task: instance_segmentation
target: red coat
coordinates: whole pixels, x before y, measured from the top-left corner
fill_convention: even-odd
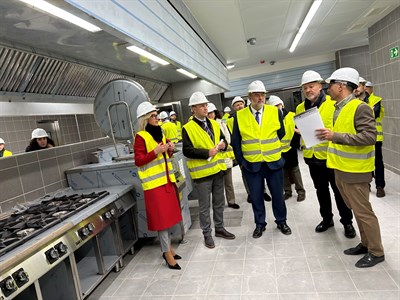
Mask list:
[[[166,230],[181,221],[182,219],[180,207],[180,203],[178,199],[176,185],[170,182],[168,176],[166,175],[168,179],[168,184],[149,190],[144,191],[144,195],[148,227],[149,230],[154,231]],[[136,134],[134,146],[134,157],[136,166],[140,167],[156,159],[155,151],[147,151],[144,139],[140,136]]]

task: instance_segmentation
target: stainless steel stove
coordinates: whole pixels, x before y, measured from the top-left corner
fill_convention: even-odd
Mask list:
[[[122,256],[128,252],[133,252],[133,246],[137,239],[135,202],[132,192],[132,186],[114,186],[107,188],[107,191],[97,189],[89,191],[71,191],[42,198],[28,207],[16,212],[0,222],[0,300],[9,299],[64,299],[69,300],[85,298],[112,269],[118,271],[122,264]]]

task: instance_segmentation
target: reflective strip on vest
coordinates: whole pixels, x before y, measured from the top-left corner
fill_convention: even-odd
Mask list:
[[[225,163],[225,161],[224,159],[220,159],[218,160],[213,162],[206,165],[204,165],[196,167],[189,168],[190,173],[191,172],[194,172],[201,171],[213,168],[219,164]],[[192,159],[188,159],[189,162]]]
[[[345,172],[354,173],[365,173],[372,172],[375,168],[375,149],[374,145],[360,146],[354,146],[338,144],[331,141],[329,143],[327,154],[327,167]],[[359,99],[353,99],[344,106],[340,112],[333,128],[334,132],[342,133],[357,134],[357,132],[354,126],[354,120],[356,111],[359,105],[367,105]]]
[[[280,129],[281,125],[279,121],[279,117],[278,108],[274,107],[275,106],[264,105],[262,115],[261,128],[256,121],[249,107],[238,111],[236,116],[241,137],[242,137],[241,148],[243,154],[243,158],[249,162],[260,162],[264,161],[269,162],[278,161],[281,157],[281,143],[277,135],[277,131]]]
[[[138,174],[142,184],[143,190],[148,190],[167,184],[168,181],[167,176],[167,167],[168,169],[169,180],[172,182],[176,182],[171,160],[166,152],[166,160],[161,152],[156,156],[156,159],[150,162],[145,165],[138,168]],[[158,144],[153,138],[147,131],[139,131],[137,134],[141,136],[145,141],[146,146],[146,150],[148,153],[152,151],[156,148]],[[165,144],[166,142],[166,138],[163,134],[162,142]]]
[[[221,171],[226,170],[225,157],[224,159],[225,154],[220,150],[211,160],[203,159],[186,159],[189,171],[192,179],[197,179],[205,177],[216,174]],[[216,147],[220,140],[220,134],[221,130],[219,125],[216,121],[210,120],[212,128],[214,135],[214,141],[212,141],[210,137],[206,132],[199,124],[192,120],[183,126],[185,129],[194,148],[205,149],[210,149]]]
[[[336,149],[332,148],[328,148],[328,152],[345,158],[354,159],[360,159],[365,160],[375,156],[375,150],[373,150],[368,153],[363,154],[355,153],[350,153]]]

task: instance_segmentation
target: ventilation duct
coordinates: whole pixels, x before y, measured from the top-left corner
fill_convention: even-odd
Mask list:
[[[143,86],[149,95],[150,99],[158,102],[168,87],[168,83],[156,82],[146,79],[127,76],[79,64],[52,58],[5,47],[0,46],[0,91],[4,92],[19,93],[24,93],[29,102],[29,94],[36,94],[93,98],[104,84],[114,79],[121,78],[135,80]]]

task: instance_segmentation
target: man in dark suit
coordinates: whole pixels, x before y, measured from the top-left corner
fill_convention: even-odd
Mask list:
[[[234,120],[232,136],[232,145],[236,159],[241,167],[244,175],[249,186],[256,227],[253,233],[253,238],[257,238],[261,237],[266,226],[266,217],[265,206],[263,197],[265,181],[266,181],[272,196],[272,207],[277,227],[282,233],[287,235],[291,234],[291,229],[286,223],[287,212],[285,202],[283,198],[283,169],[284,161],[281,157],[281,149],[280,140],[285,134],[282,115],[276,107],[265,104],[265,98],[266,92],[264,84],[260,81],[253,81],[248,88],[248,96],[251,102],[251,105],[237,112],[234,116]]]

